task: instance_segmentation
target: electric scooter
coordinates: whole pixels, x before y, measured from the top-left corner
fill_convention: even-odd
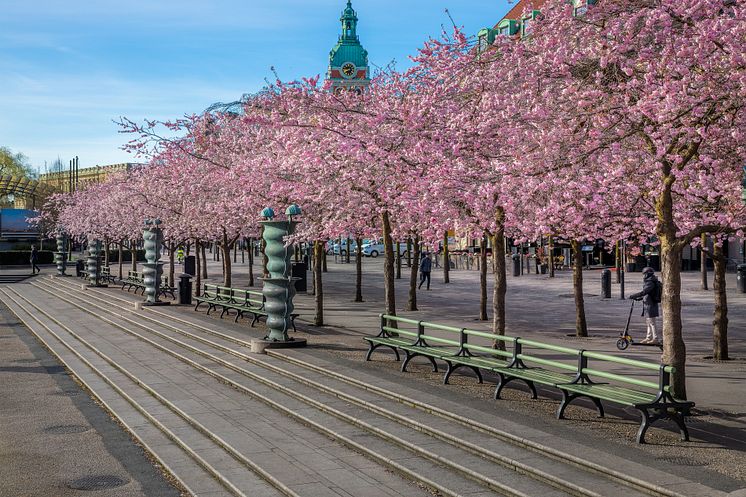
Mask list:
[[[632,305],[631,305],[627,321],[624,330],[620,334],[619,338],[616,343],[616,347],[620,350],[626,350],[630,345],[635,346],[646,346],[659,347],[662,352],[663,346],[661,342],[657,343],[647,343],[635,342],[632,337],[629,333],[629,326],[630,324],[635,302],[635,300],[632,300]]]

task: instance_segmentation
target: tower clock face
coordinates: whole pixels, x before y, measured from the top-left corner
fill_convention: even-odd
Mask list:
[[[349,62],[348,62],[344,64],[343,65],[341,71],[342,71],[342,75],[346,78],[352,78],[356,73],[356,67],[353,63]]]

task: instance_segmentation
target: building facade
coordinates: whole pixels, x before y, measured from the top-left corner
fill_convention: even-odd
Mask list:
[[[69,192],[72,190],[84,189],[87,184],[104,181],[110,175],[116,173],[129,171],[141,164],[133,163],[120,163],[115,164],[56,172],[41,174],[38,179],[39,183],[52,190],[59,192]]]
[[[342,31],[337,43],[329,53],[329,64],[326,79],[331,82],[333,90],[337,92],[347,90],[361,92],[370,84],[370,70],[368,60],[368,53],[361,44],[357,32],[358,18],[350,0],[348,0],[347,5],[340,18]]]

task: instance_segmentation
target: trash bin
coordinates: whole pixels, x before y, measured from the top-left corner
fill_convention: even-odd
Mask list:
[[[307,292],[307,265],[303,262],[292,262],[291,265],[291,276],[299,279],[295,281],[295,287],[297,292]]]
[[[742,293],[746,293],[746,264],[738,264],[737,267],[737,286],[738,292]]]
[[[184,273],[191,275],[192,277],[196,276],[196,259],[194,255],[184,257],[183,268]]]
[[[521,255],[519,254],[514,254],[512,255],[513,265],[513,276],[516,277],[520,276],[521,272]]]
[[[602,298],[611,298],[611,272],[608,268],[601,271],[601,292]]]
[[[84,260],[80,259],[79,258],[76,262],[76,275],[77,277],[81,277],[83,272],[85,268],[85,264]]]
[[[181,304],[191,305],[192,301],[192,283],[191,281],[192,275],[184,273],[179,276],[179,299],[178,303]]]

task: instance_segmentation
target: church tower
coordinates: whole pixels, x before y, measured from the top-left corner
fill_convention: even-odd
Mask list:
[[[335,92],[345,89],[356,91],[361,91],[370,84],[370,71],[368,63],[368,52],[361,46],[357,32],[358,18],[350,0],[348,0],[347,5],[341,16],[342,32],[337,43],[330,53],[330,58],[327,79],[331,81]]]

